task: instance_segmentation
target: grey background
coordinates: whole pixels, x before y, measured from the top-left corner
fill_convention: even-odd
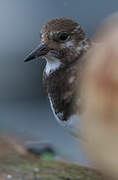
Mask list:
[[[29,139],[39,140],[40,138],[50,141],[55,145],[58,150],[60,155],[64,158],[70,160],[77,161],[82,164],[86,164],[87,162],[80,142],[79,144],[79,148],[76,144],[75,139],[66,133],[56,122],[53,116],[48,103],[42,84],[42,71],[44,67],[45,63],[44,61],[37,61],[26,63],[23,62],[24,57],[34,48],[39,44],[40,40],[39,33],[43,24],[52,18],[59,17],[67,17],[79,22],[83,27],[89,36],[93,35],[96,30],[104,18],[118,10],[118,0],[100,0],[102,1],[94,0],[47,0],[0,0],[0,116],[1,128],[3,129],[10,130],[20,136]]]

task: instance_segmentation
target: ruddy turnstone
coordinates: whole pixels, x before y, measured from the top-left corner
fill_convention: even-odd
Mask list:
[[[81,77],[81,71],[83,62],[82,62],[81,58],[85,53],[88,49],[90,45],[90,40],[86,36],[85,32],[79,24],[70,19],[64,18],[57,18],[53,19],[44,25],[41,31],[41,41],[40,45],[27,56],[24,61],[26,62],[39,57],[44,57],[46,60],[46,65],[44,70],[43,77],[44,84],[46,88],[50,103],[52,109],[55,116],[57,120],[61,125],[65,127],[74,135],[78,134],[77,122],[81,119],[77,114],[77,110],[80,109],[81,99],[76,97],[76,93],[79,81],[76,79]]]

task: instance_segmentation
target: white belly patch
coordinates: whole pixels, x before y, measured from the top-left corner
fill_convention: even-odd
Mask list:
[[[80,123],[81,119],[78,115],[74,114],[72,116],[71,115],[67,121],[64,121],[60,120],[56,114],[54,109],[53,106],[50,96],[48,96],[49,98],[50,103],[51,107],[51,108],[56,119],[58,123],[69,131],[72,135],[77,136],[79,135]],[[61,111],[59,115],[60,117],[61,115]]]

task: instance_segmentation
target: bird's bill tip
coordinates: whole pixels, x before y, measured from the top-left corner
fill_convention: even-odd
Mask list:
[[[35,59],[35,56],[30,54],[31,55],[29,55],[24,58],[24,62],[27,62],[32,60]]]
[[[27,56],[26,57],[24,60],[24,62],[30,61],[38,57],[44,56],[49,52],[49,48],[44,44],[41,44],[35,49]]]

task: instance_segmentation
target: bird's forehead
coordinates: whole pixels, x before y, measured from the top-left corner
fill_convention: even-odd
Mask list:
[[[42,34],[46,34],[52,32],[58,32],[62,31],[67,32],[71,32],[75,30],[80,29],[80,25],[77,23],[69,19],[65,19],[63,18],[61,19],[54,19],[50,21],[46,24],[44,25],[41,32]]]

